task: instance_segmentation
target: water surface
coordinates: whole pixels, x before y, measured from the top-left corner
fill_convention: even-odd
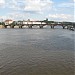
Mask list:
[[[75,32],[67,30],[68,29],[57,28],[53,29],[47,28],[42,29],[35,28],[31,29],[0,29],[0,75],[74,75],[74,51],[75,47],[74,49]]]

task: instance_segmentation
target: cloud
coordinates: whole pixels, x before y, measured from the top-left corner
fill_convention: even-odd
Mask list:
[[[25,9],[27,11],[41,11],[41,9],[42,3],[41,5],[40,0],[26,0],[26,4]]]
[[[65,2],[67,3],[62,3],[57,6],[61,7],[74,7],[74,3],[72,2]]]
[[[26,0],[26,5],[24,10],[27,11],[31,11],[40,12],[44,10],[45,8],[46,10],[48,6],[48,9],[52,4],[53,2],[50,0]]]
[[[69,20],[67,19],[72,20],[73,18],[72,17],[74,16],[72,16],[74,12],[73,9],[74,11],[74,4],[75,0],[70,0],[72,1],[68,0],[67,2],[65,1],[62,3],[58,1],[58,3],[53,0],[0,0],[0,8],[1,8],[5,7],[5,9],[0,9],[4,12],[3,13],[1,12],[2,15],[6,15],[2,17],[4,18],[8,18],[17,19],[24,19],[28,18],[26,19],[30,18],[34,19],[32,18],[36,19],[34,18],[42,19],[46,17],[44,16],[51,18],[49,19],[57,20],[61,19],[62,20]],[[71,10],[73,11],[70,11]],[[6,14],[3,14],[4,13]],[[64,14],[61,14],[62,13]],[[46,16],[47,15],[49,16]]]
[[[8,18],[5,16],[0,16],[0,19],[3,19],[4,20]]]
[[[0,0],[0,4],[4,4],[6,2],[4,0]]]
[[[5,0],[0,0],[0,7],[3,7],[5,4]]]
[[[30,12],[32,14],[31,12],[42,14],[44,12],[48,10],[52,10],[51,9],[53,2],[52,0],[0,0],[0,5],[3,6],[3,3],[6,8],[10,8],[12,10],[17,11],[20,10],[18,11]]]
[[[53,3],[53,1],[51,0],[6,0],[6,7],[11,9],[12,10],[16,11],[27,12],[32,14],[32,11],[34,13],[43,14],[43,12],[51,10]]]
[[[70,21],[74,20],[74,19],[73,15],[67,14],[49,14],[48,17],[52,19],[59,20],[61,20],[64,21],[62,20],[66,21]]]
[[[6,7],[11,9],[12,10],[16,11],[21,10],[25,7],[25,3],[23,2],[26,0],[6,0]]]
[[[31,15],[28,13],[16,12],[10,12],[12,13],[8,13],[7,18],[10,19],[17,20],[21,20],[25,19],[26,16],[26,18]]]
[[[72,17],[70,15],[62,14],[52,14],[54,15],[50,14],[49,13],[49,17],[55,18],[59,18],[68,19],[68,17]]]
[[[7,20],[6,19],[18,20],[22,19],[26,16],[28,16],[28,14],[26,14],[18,12],[10,12],[12,13],[8,13],[8,14],[4,16],[0,16],[0,20],[1,19]]]

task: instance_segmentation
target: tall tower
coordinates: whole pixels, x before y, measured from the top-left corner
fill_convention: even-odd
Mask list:
[[[46,21],[48,21],[48,18],[46,18]]]

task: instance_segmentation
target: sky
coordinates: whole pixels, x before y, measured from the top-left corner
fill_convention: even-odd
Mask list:
[[[74,16],[75,18],[74,14],[75,10],[74,9],[75,0],[0,0],[0,20],[4,19],[3,20],[9,19],[16,20],[28,20],[26,19],[34,20],[46,20],[44,19],[48,18],[48,20],[53,21],[69,21],[73,22],[75,21]]]

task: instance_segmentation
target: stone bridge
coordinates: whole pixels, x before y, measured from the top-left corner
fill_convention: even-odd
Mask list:
[[[32,28],[34,26],[39,26],[39,28],[43,28],[45,26],[50,26],[53,30],[55,26],[62,26],[63,29],[65,29],[66,25],[58,22],[59,23],[47,23],[43,21],[14,21],[14,22],[10,24],[4,25],[4,28],[7,28],[7,26],[10,26],[10,28],[14,28],[14,26],[18,26],[19,28],[23,28],[23,26],[28,26],[28,28]]]

